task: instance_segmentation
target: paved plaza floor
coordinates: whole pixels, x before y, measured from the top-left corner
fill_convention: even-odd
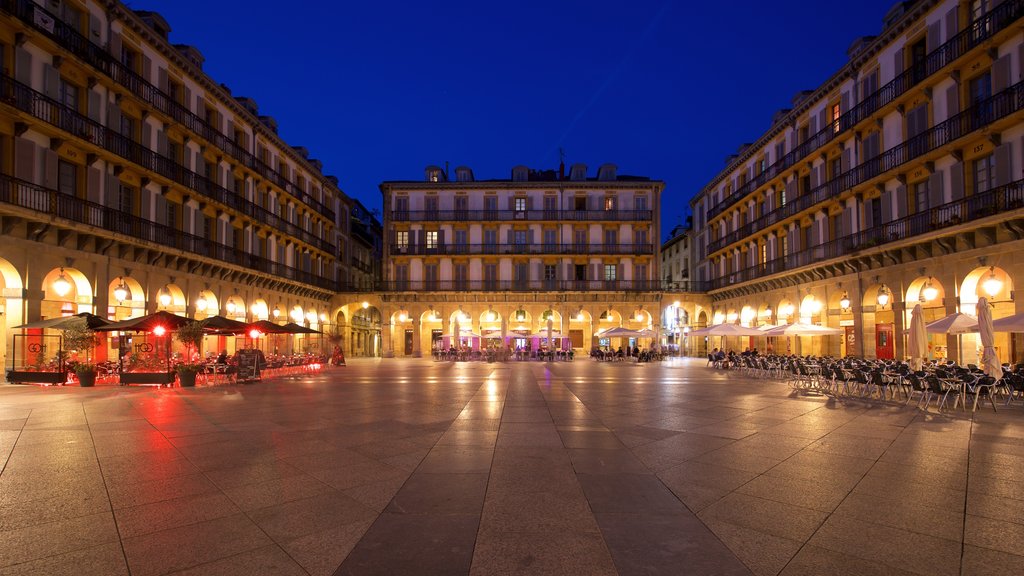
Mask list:
[[[0,387],[0,575],[197,575],[530,574],[983,575],[1024,573],[1024,410],[928,413],[895,404],[796,394],[784,384],[706,368],[704,361],[674,360],[662,364],[534,363],[497,364],[365,359],[322,374],[244,385],[189,389]]]

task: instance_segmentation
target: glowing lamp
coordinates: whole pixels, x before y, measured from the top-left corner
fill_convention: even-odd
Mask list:
[[[113,293],[115,298],[118,302],[122,302],[126,300],[129,294],[129,291],[122,278],[120,283],[116,286]]]
[[[313,311],[311,311],[307,313],[305,317],[306,317],[307,321],[311,322],[315,322],[317,318],[317,314]]]
[[[850,308],[851,302],[849,298],[848,293],[844,291],[844,293],[840,300],[840,307],[845,310]]]
[[[577,322],[578,321],[582,321],[584,320],[584,316],[582,312],[579,312],[576,317]]]
[[[261,332],[257,329],[251,329],[249,332],[249,337],[253,339],[257,339],[261,336]]]
[[[327,321],[327,316],[324,312],[319,315],[319,319],[322,323]]]
[[[197,311],[203,312],[207,309],[208,303],[206,299],[201,296],[196,300],[195,304]]]
[[[400,313],[398,318],[400,322],[404,322],[403,323],[407,320],[407,316],[405,312],[401,312],[403,313]]]
[[[71,291],[71,284],[65,276],[63,267],[61,266],[59,276],[53,281],[52,287],[55,293],[60,297],[66,296]]]
[[[496,318],[496,316],[494,312],[493,311],[489,311],[487,317],[488,321],[489,321],[493,322]]]
[[[171,302],[171,296],[166,287],[160,290],[157,297],[159,304],[164,307],[168,306]]]
[[[291,318],[296,322],[301,322],[303,318],[302,309],[296,308],[291,311]]]
[[[229,314],[233,314],[236,310],[237,306],[234,301],[229,300],[227,304],[226,305],[226,309]]]
[[[281,312],[279,308],[276,305],[272,312],[273,317],[276,319],[280,316]]]
[[[154,327],[152,331],[154,335],[160,337],[164,335],[165,335],[166,331],[165,327],[159,325],[155,327]]]
[[[993,267],[990,267],[990,271],[988,276],[982,284],[982,288],[989,297],[994,297],[999,294],[1003,287],[1003,281],[997,277]]]
[[[367,309],[369,306],[369,302],[365,301],[362,302],[362,307],[363,309]]]
[[[877,297],[877,302],[880,307],[885,307],[890,301],[891,295],[888,288],[883,284],[879,290]]]
[[[676,300],[673,304],[674,307],[679,308],[681,304],[680,301]]]
[[[923,299],[927,302],[934,301],[938,296],[939,291],[932,283],[931,278],[930,277],[922,290],[922,295]]]

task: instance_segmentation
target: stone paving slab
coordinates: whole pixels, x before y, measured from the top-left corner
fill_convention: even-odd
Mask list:
[[[0,575],[309,574],[782,574],[933,575],[1017,574],[1024,570],[1024,407],[1019,403],[997,412],[923,411],[897,402],[801,395],[782,383],[712,370],[699,359],[644,365],[590,362],[501,364],[355,359],[344,369],[247,385],[190,389],[0,386]]]

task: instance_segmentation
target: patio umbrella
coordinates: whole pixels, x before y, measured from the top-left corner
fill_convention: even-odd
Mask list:
[[[161,327],[170,332],[174,331],[186,324],[194,321],[188,318],[165,311],[160,311],[144,316],[107,324],[93,329],[99,331],[121,331],[152,332],[156,327]]]
[[[927,355],[927,336],[925,328],[922,306],[917,303],[912,312],[909,334],[908,351],[911,368],[916,371],[922,369],[924,359]]]
[[[296,334],[322,334],[322,332],[303,326],[293,323],[288,323],[282,327],[289,331],[285,333]]]
[[[99,316],[86,312],[73,315],[72,316],[52,318],[24,324],[13,328],[36,329],[41,329],[45,328],[56,329],[64,329],[78,319],[85,319],[87,328],[94,330],[99,327],[109,324],[109,321]]]
[[[211,334],[246,334],[250,328],[246,323],[234,320],[219,315],[206,318],[201,321],[204,331]]]
[[[775,337],[784,336],[815,336],[838,335],[843,334],[843,330],[829,327],[810,324],[796,323],[784,325],[764,332],[759,332],[759,335]]]
[[[690,334],[696,336],[720,336],[724,337],[731,336],[762,336],[766,334],[759,330],[733,324],[720,324],[692,331]]]
[[[1005,332],[1024,333],[1024,313],[1020,313],[1010,316],[993,320],[993,327],[995,332]]]
[[[600,338],[641,338],[646,336],[643,333],[623,327],[616,327],[609,329],[600,334]]]
[[[963,313],[955,313],[925,325],[927,333],[948,334],[960,334],[974,332],[978,332],[977,318]]]
[[[457,314],[453,322],[453,327],[452,332],[456,341],[456,344],[461,345],[460,335],[461,331],[460,327],[459,318],[461,314]]]
[[[981,297],[977,305],[978,321],[981,342],[983,350],[982,357],[983,370],[987,375],[997,379],[1002,377],[1003,371],[994,348],[994,333],[990,307],[986,297]]]
[[[281,325],[265,320],[261,320],[248,325],[248,329],[255,329],[264,334],[287,334],[292,333],[288,329]]]

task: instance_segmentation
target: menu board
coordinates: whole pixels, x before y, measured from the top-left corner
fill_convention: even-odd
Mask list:
[[[237,381],[255,381],[260,379],[259,355],[257,351],[252,349],[245,349],[237,351],[236,356],[238,363],[237,370],[238,368]]]

